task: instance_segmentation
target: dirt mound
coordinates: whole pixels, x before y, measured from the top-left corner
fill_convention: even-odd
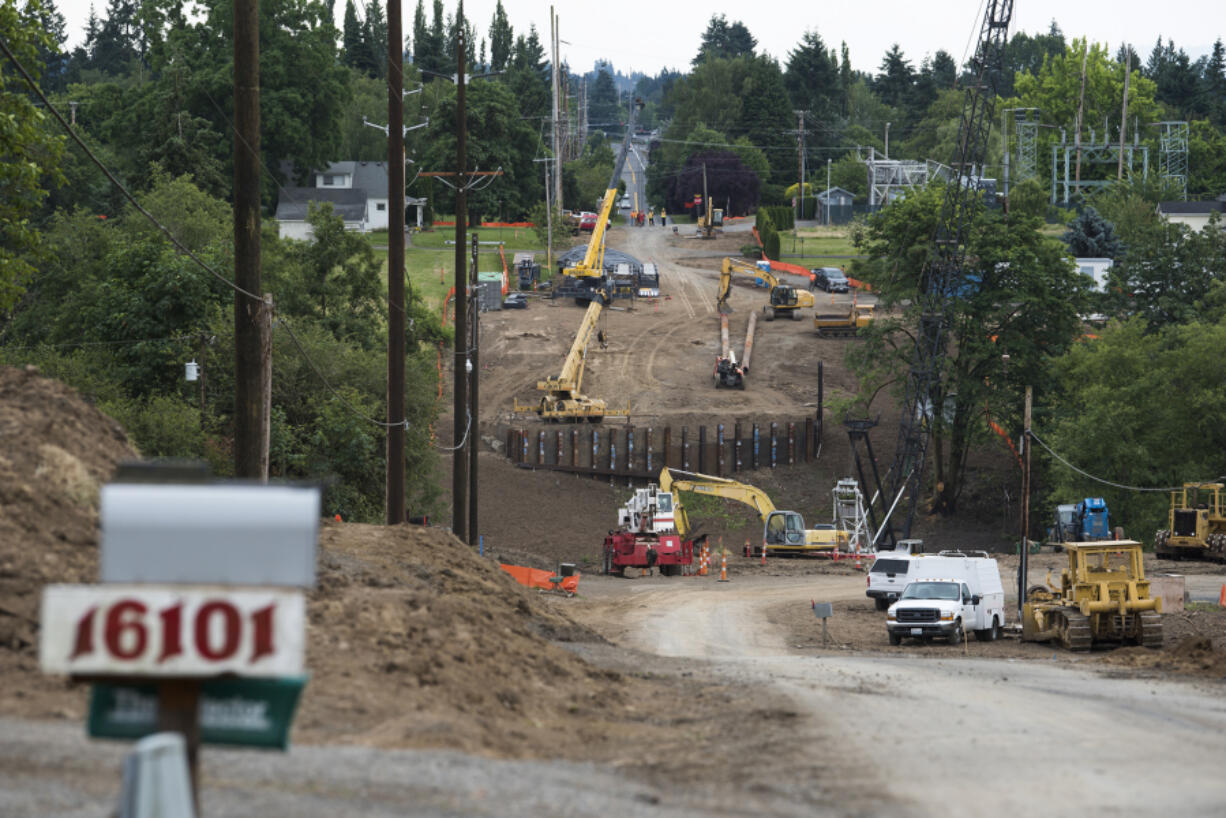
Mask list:
[[[312,676],[297,724],[296,740],[358,743],[385,747],[438,746],[511,757],[589,755],[601,747],[612,748],[625,727],[650,728],[649,719],[634,704],[671,695],[644,681],[595,667],[549,640],[601,642],[600,638],[552,608],[545,595],[519,585],[494,562],[480,557],[447,532],[437,529],[340,524],[328,520],[322,530],[318,589],[311,594],[308,663]]]
[[[110,478],[119,462],[137,456],[121,427],[62,383],[38,376],[37,371],[0,366],[0,519],[0,671],[18,661],[16,654],[31,662],[40,588],[44,583],[91,581],[97,576],[97,511],[100,486]]]

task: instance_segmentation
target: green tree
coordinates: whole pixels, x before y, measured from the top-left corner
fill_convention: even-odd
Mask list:
[[[1073,220],[1063,238],[1069,244],[1069,252],[1075,257],[1104,258],[1116,258],[1122,250],[1121,243],[1115,234],[1113,225],[1105,219],[1092,207],[1087,207]]]
[[[752,56],[755,52],[757,41],[740,20],[729,23],[723,14],[712,15],[702,36],[698,53],[692,61],[692,66],[696,67],[706,60],[713,58],[733,58],[741,56]]]
[[[806,31],[795,49],[789,53],[784,75],[784,79],[793,107],[808,110],[817,120],[827,120],[841,109],[838,91],[838,71],[837,58],[829,51],[817,31]]]
[[[506,70],[509,65],[514,45],[514,34],[503,7],[501,0],[497,0],[489,31],[490,41],[490,70],[497,72]]]
[[[362,26],[357,17],[356,8],[353,0],[346,0],[342,29],[342,51],[341,58],[344,65],[361,70],[365,54]]]
[[[613,78],[607,70],[601,68],[593,84],[588,97],[588,116],[592,126],[607,131],[619,131],[619,112],[618,95]]]
[[[931,459],[934,491],[933,510],[954,513],[964,482],[967,459],[973,446],[988,434],[984,419],[985,405],[993,408],[994,417],[1009,416],[1005,407],[1019,406],[1022,384],[1047,384],[1047,361],[1064,353],[1080,332],[1078,310],[1085,297],[1085,281],[1065,258],[1063,244],[1040,236],[1037,220],[980,208],[975,212],[968,242],[964,278],[957,283],[950,303],[946,353],[939,386],[932,395]],[[849,352],[849,361],[861,376],[862,408],[869,410],[872,397],[891,382],[901,390],[914,349],[913,329],[918,323],[922,300],[916,298],[922,271],[932,252],[932,238],[945,193],[941,185],[914,192],[872,217],[858,244],[869,260],[853,264],[854,275],[872,284],[880,299],[878,316],[866,338]],[[1007,372],[1002,369],[1003,353],[1010,354]]]
[[[0,66],[0,162],[0,260],[0,314],[7,313],[23,290],[23,284],[35,270],[31,262],[42,249],[42,237],[30,221],[47,193],[42,185],[44,179],[56,182],[63,180],[58,168],[63,142],[44,126],[45,116],[35,105],[12,65],[5,60]],[[52,48],[52,39],[42,27],[41,6],[33,0],[20,9],[14,0],[1,0],[0,5],[0,35],[13,53],[37,81],[40,71],[39,50]]]
[[[1143,315],[1107,326],[1095,340],[1073,345],[1065,355],[1051,362],[1057,381],[1049,399],[1040,392],[1039,399],[1052,404],[1051,422],[1036,426],[1036,431],[1056,451],[1080,469],[1119,484],[1143,487],[1176,486],[1187,480],[1215,478],[1221,471],[1221,452],[1226,445],[1226,371],[1219,362],[1226,335],[1226,322],[1195,323],[1152,331]],[[1104,496],[1115,520],[1121,521],[1136,539],[1147,540],[1156,529],[1166,528],[1167,494],[1159,492],[1145,493],[1128,491],[1084,478],[1061,464],[1049,461],[1046,470],[1053,494],[1067,497]]]
[[[388,41],[387,23],[384,16],[382,3],[378,0],[369,0],[365,9],[365,23],[363,27],[363,49],[365,53],[365,69],[370,76],[382,79],[387,77]]]
[[[878,74],[873,83],[873,89],[884,103],[901,111],[906,107],[915,81],[915,72],[896,42],[883,57]]]

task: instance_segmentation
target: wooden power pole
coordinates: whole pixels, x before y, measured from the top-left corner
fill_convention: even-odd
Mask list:
[[[1023,469],[1021,511],[1021,538],[1018,575],[1018,622],[1023,620],[1023,606],[1025,601],[1028,570],[1029,532],[1029,518],[1031,445],[1030,440],[1032,405],[1032,387],[1028,385],[1025,391],[1024,416],[1024,429],[1022,442],[1023,456]]]
[[[468,280],[466,260],[466,187],[468,180],[466,169],[466,104],[465,85],[466,75],[465,34],[463,26],[459,26],[457,36],[457,103],[456,112],[457,144],[455,238],[455,355],[453,381],[454,406],[453,499],[452,531],[462,542],[468,542],[468,517],[467,508],[468,480],[468,463],[466,445],[470,446],[477,420],[469,416],[468,384],[469,344],[467,312],[468,308]]]
[[[235,473],[237,477],[267,481],[268,464],[271,382],[271,297],[255,298],[261,291],[260,242],[260,128],[258,3],[248,0],[234,0],[234,197],[235,281],[238,288],[234,295],[235,341]]]
[[[386,521],[391,526],[405,521],[405,429],[401,422],[405,416],[405,285],[404,272],[405,238],[404,234],[405,212],[403,101],[403,46],[401,5],[397,0],[387,0],[388,47],[387,57],[388,117],[388,286],[387,423],[385,497]]]

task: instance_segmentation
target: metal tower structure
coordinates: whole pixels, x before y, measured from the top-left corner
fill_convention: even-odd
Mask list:
[[[1037,176],[1037,139],[1039,124],[1039,109],[1035,108],[1015,109],[1016,155],[1015,164],[1015,181],[1019,183]]]
[[[873,147],[868,147],[868,158],[863,160],[867,167],[870,206],[882,206],[903,195],[909,190],[916,187],[923,187],[938,178],[948,180],[950,173],[947,167],[931,160],[891,160],[883,157]]]
[[[1187,201],[1188,151],[1189,125],[1187,121],[1164,121],[1155,124],[1162,128],[1159,149],[1159,173],[1161,181],[1173,183],[1179,190],[1181,199]]]
[[[863,554],[875,551],[872,542],[873,533],[869,526],[863,494],[858,481],[854,478],[844,478],[837,481],[835,488],[832,490],[834,517],[837,529],[850,532],[848,548],[851,552]]]
[[[996,91],[1013,8],[1013,0],[985,0],[984,13],[975,51],[969,63],[974,79],[967,85],[960,122],[956,156],[932,244],[932,253],[921,273],[916,302],[921,311],[908,375],[893,467],[887,475],[890,490],[875,492],[883,510],[880,546],[892,550],[897,542],[889,510],[899,505],[905,511],[900,527],[902,538],[909,538],[919,499],[932,421],[938,409],[933,403],[939,389],[946,352],[952,295],[963,283],[966,245],[975,210],[983,205],[974,178],[985,157],[996,97]],[[853,449],[858,445],[854,427],[848,426]]]
[[[1058,191],[1063,188],[1063,200],[1059,202],[1067,207],[1076,194],[1112,185],[1116,181],[1112,173],[1111,178],[1074,180],[1073,171],[1077,147],[1063,140],[1061,144],[1052,146],[1051,203],[1058,204]],[[1091,128],[1089,140],[1081,144],[1081,164],[1083,177],[1090,166],[1106,166],[1114,169],[1120,165],[1121,148],[1118,144],[1110,142],[1108,136],[1104,132],[1104,142],[1098,144],[1095,130]],[[1123,146],[1124,165],[1130,177],[1135,171],[1136,154],[1140,155],[1142,166],[1141,170],[1142,178],[1148,178],[1149,160],[1149,147],[1140,144],[1134,132],[1134,142]],[[1059,181],[1058,175],[1061,164],[1063,168],[1063,182]]]

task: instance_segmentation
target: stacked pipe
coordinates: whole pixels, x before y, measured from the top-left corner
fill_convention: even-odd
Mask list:
[[[748,374],[750,367],[752,349],[757,317],[757,312],[750,313],[746,338],[741,365],[743,374]]]
[[[730,357],[730,349],[729,328],[728,317],[725,313],[720,315],[721,329],[721,343],[722,357],[726,359]]]

